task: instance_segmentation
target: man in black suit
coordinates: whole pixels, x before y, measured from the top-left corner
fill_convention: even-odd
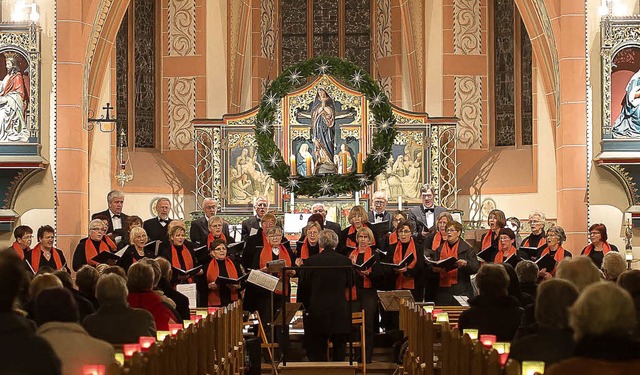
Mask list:
[[[368,223],[377,223],[385,221],[388,221],[389,227],[389,231],[393,230],[391,218],[391,213],[386,210],[388,199],[386,193],[382,191],[376,191],[373,195],[373,209],[368,212]]]
[[[125,226],[128,216],[122,212],[124,200],[124,195],[122,191],[118,190],[112,190],[107,194],[108,209],[104,211],[93,214],[91,218],[93,220],[100,216],[106,217],[108,220],[108,226],[107,235],[111,236],[116,244],[120,244],[123,240],[122,236],[126,235],[126,231]]]
[[[205,198],[203,202],[203,207],[204,215],[203,217],[192,222],[190,230],[190,238],[191,242],[199,244],[201,246],[207,244],[207,239],[209,232],[209,227],[208,222],[210,218],[216,215],[217,211],[217,201],[213,198]],[[229,226],[227,222],[223,220],[223,225],[222,232],[229,242],[235,242],[228,240],[232,238],[229,231]]]
[[[429,184],[424,184],[421,188],[422,200],[423,204],[418,207],[414,207],[409,210],[409,219],[414,221],[416,225],[414,236],[415,240],[420,243],[425,239],[429,232],[434,226],[438,216],[443,212],[447,211],[446,207],[436,206],[434,200],[436,192],[434,188]]]
[[[155,240],[159,240],[164,242],[168,240],[167,233],[168,224],[173,220],[169,216],[171,209],[171,204],[169,198],[163,197],[157,200],[155,208],[158,216],[144,221],[143,226],[147,234],[149,241]]]
[[[342,230],[341,226],[338,223],[330,221],[326,219],[327,211],[325,205],[322,203],[315,203],[312,207],[312,211],[315,215],[316,214],[318,213],[322,215],[325,221],[324,224],[324,228],[329,229],[333,231],[339,236]]]
[[[249,218],[245,219],[242,223],[241,241],[246,241],[248,237],[255,234],[257,230],[261,228],[260,222],[262,218],[268,211],[269,207],[269,203],[266,197],[261,196],[256,198],[254,206],[255,215]]]
[[[331,230],[325,229],[319,233],[319,245],[324,250],[320,253],[309,257],[302,268],[315,266],[346,267],[345,269],[330,268],[326,269],[309,269],[301,272],[298,294],[299,300],[304,304],[306,313],[304,318],[305,336],[305,341],[307,356],[310,361],[327,361],[327,351],[328,339],[333,342],[333,361],[343,361],[346,354],[346,342],[351,329],[351,312],[345,293],[353,284],[353,277],[352,262],[346,257],[334,251],[338,243],[338,236]]]

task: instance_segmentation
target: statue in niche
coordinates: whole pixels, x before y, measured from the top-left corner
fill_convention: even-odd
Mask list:
[[[16,53],[4,53],[7,73],[0,83],[0,142],[27,142],[30,134],[26,121],[26,116],[29,99],[29,91],[26,84],[29,82],[28,77],[24,77],[20,70]]]
[[[341,103],[335,103],[324,88],[318,88],[314,101],[311,104],[307,112],[297,107],[295,114],[298,121],[302,123],[302,119],[310,119],[314,161],[314,174],[318,174],[322,175],[327,174],[337,173],[338,169],[334,161],[335,153],[335,144],[336,120],[347,119],[353,120],[355,116],[355,109],[349,108],[344,111],[339,109]]]

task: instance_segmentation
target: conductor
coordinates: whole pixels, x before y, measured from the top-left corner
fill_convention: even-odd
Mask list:
[[[304,304],[306,313],[304,320],[305,333],[304,338],[309,361],[318,362],[327,361],[327,353],[328,339],[333,343],[332,361],[344,361],[346,354],[346,344],[351,327],[351,316],[348,302],[346,296],[346,291],[351,288],[353,271],[350,259],[336,252],[335,249],[338,244],[338,236],[331,230],[321,230],[318,241],[322,252],[309,257],[302,268],[318,266],[329,267],[349,267],[345,268],[312,269],[301,271],[298,293],[299,300]]]

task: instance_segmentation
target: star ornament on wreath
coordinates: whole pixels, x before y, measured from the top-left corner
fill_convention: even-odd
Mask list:
[[[254,129],[258,154],[265,163],[265,168],[269,174],[280,186],[299,195],[316,197],[330,195],[337,195],[359,191],[371,184],[386,167],[397,132],[395,128],[395,120],[389,100],[376,82],[360,67],[344,59],[323,56],[314,58],[287,68],[266,89],[260,104]],[[331,75],[347,86],[365,96],[374,121],[371,152],[363,162],[363,172],[359,174],[354,172],[346,174],[328,174],[315,176],[292,176],[290,172],[292,167],[286,163],[287,158],[283,158],[279,147],[274,140],[274,125],[278,103],[288,94],[311,79],[324,74]]]

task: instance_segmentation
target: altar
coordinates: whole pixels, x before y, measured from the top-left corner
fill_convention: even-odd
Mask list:
[[[266,164],[270,160],[263,160],[258,156],[255,132],[259,106],[242,113],[225,115],[220,119],[194,119],[195,157],[195,186],[196,204],[199,209],[205,197],[215,197],[219,202],[219,212],[234,222],[233,217],[242,218],[252,214],[254,198],[265,195],[269,200],[271,209],[279,213],[309,213],[314,203],[321,202],[327,206],[329,219],[346,226],[349,209],[357,203],[368,209],[368,199],[377,189],[386,192],[389,199],[388,210],[403,209],[421,203],[420,186],[429,182],[436,190],[436,204],[451,208],[455,208],[458,190],[457,186],[456,133],[457,119],[449,117],[431,117],[426,113],[414,113],[392,106],[396,134],[386,166],[376,179],[358,191],[340,194],[330,194],[313,197],[294,194],[287,187],[278,185],[267,171]],[[277,103],[274,125],[274,140],[291,169],[291,175],[303,177],[315,175],[342,174],[346,177],[362,171],[362,161],[373,152],[372,138],[377,129],[370,109],[372,104],[365,95],[351,88],[331,75],[323,74],[288,94]]]

